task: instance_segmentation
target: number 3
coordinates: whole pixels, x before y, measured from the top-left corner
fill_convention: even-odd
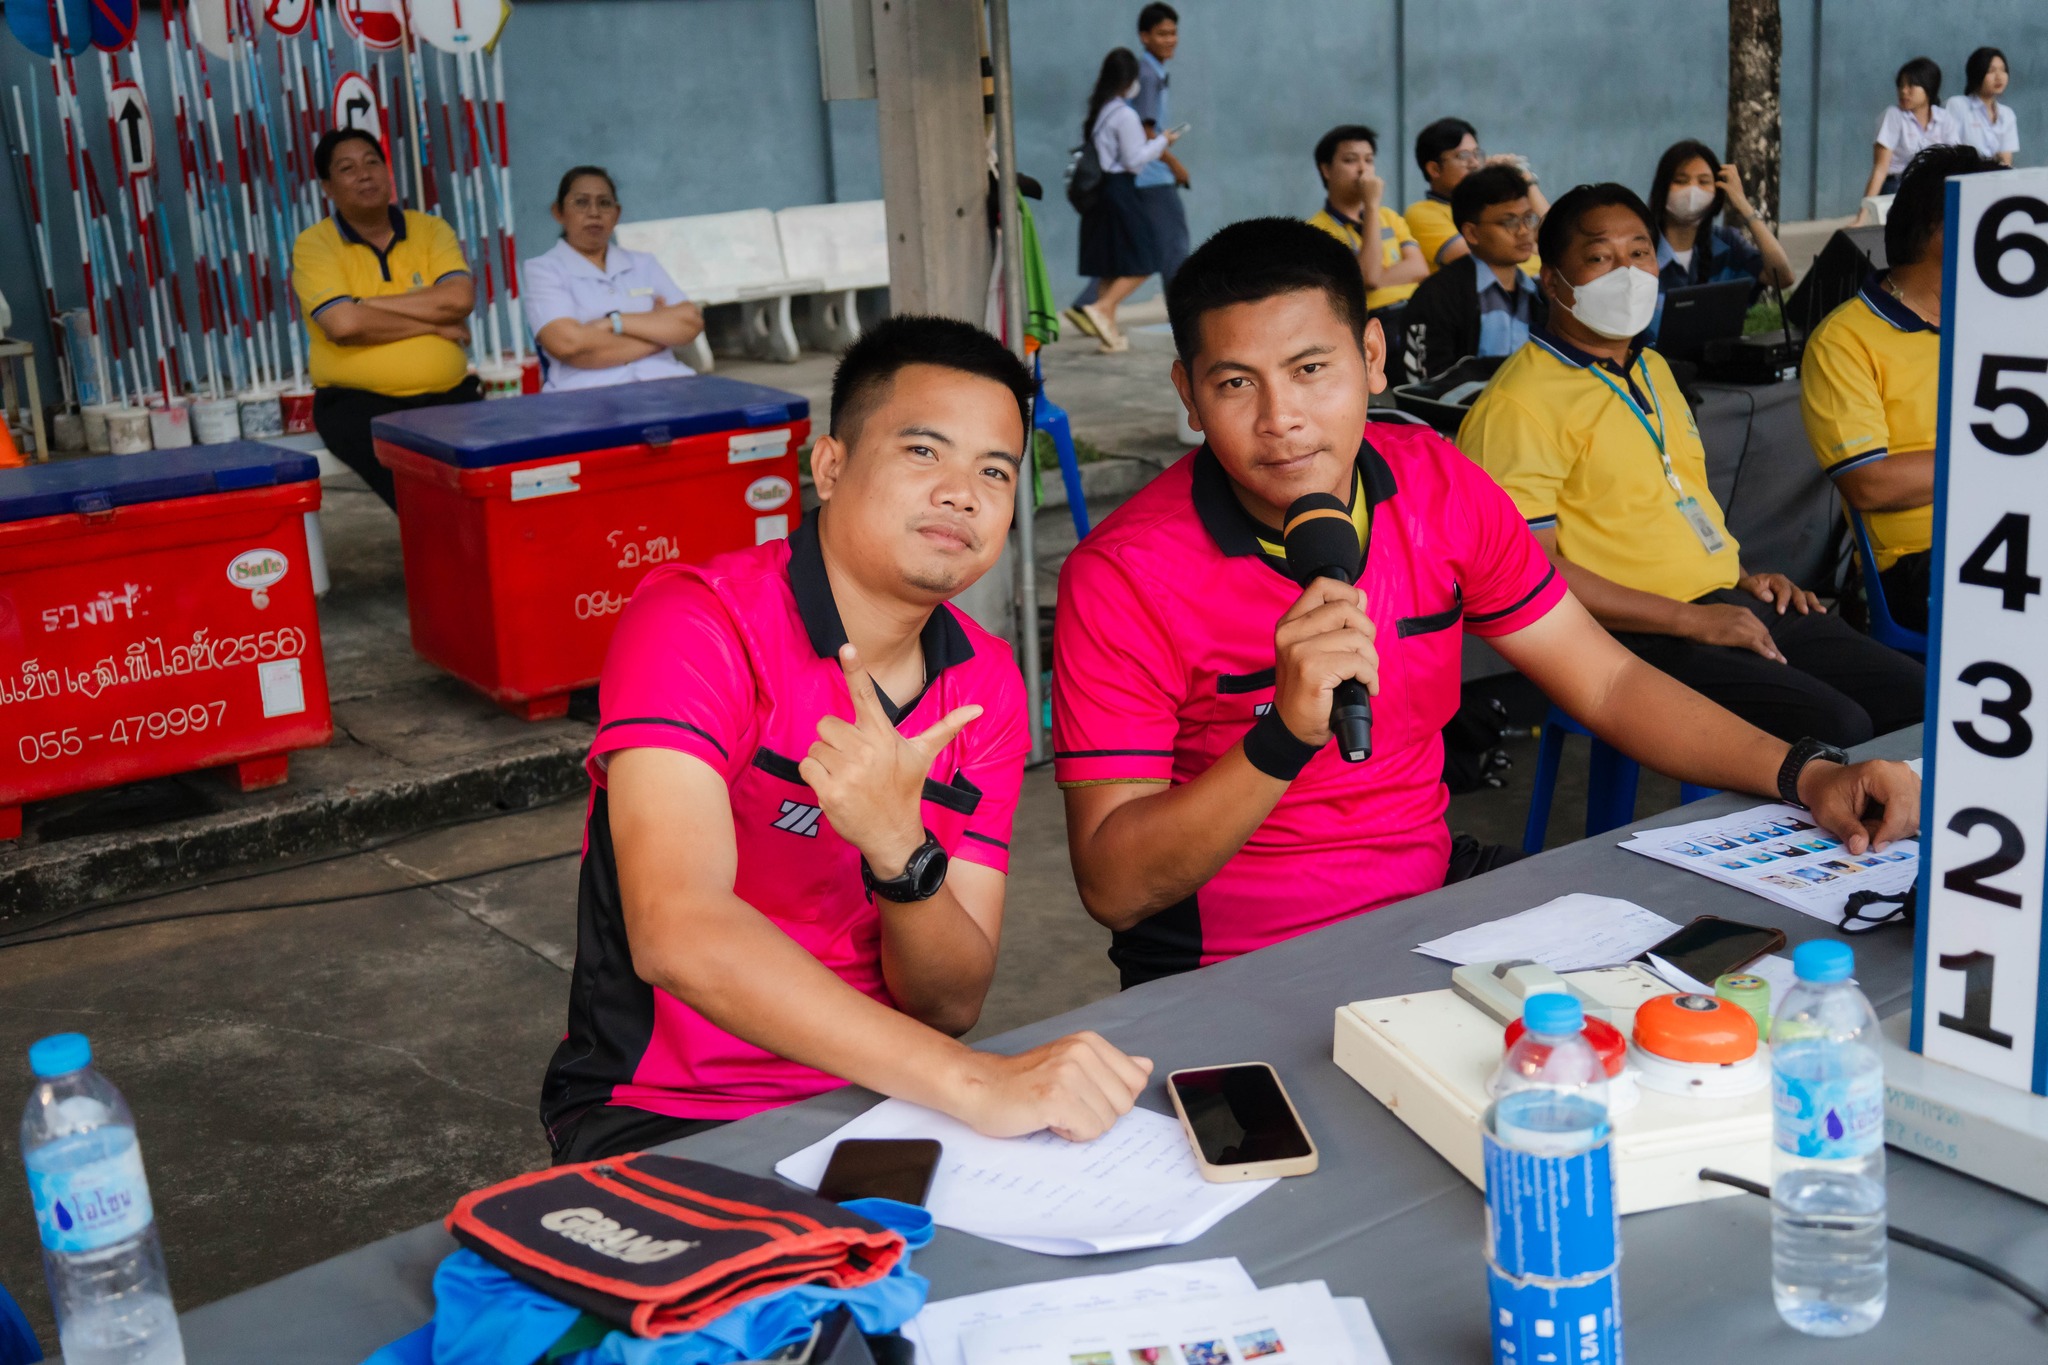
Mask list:
[[[1986,738],[1972,720],[1954,721],[1954,729],[1967,745],[1986,756],[2003,759],[2016,757],[2026,752],[2032,743],[2031,727],[2021,714],[2032,702],[2032,690],[2026,678],[2010,666],[1992,661],[1981,661],[1970,665],[1958,673],[1958,681],[1968,686],[1977,687],[1988,681],[1998,681],[2006,687],[2006,696],[1996,699],[1980,699],[1981,716],[2003,722],[2007,733],[1995,739]]]

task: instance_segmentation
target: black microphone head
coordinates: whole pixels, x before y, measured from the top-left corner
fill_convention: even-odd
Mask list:
[[[1291,575],[1304,586],[1317,577],[1330,577],[1349,584],[1356,580],[1362,556],[1353,516],[1342,500],[1328,493],[1309,493],[1295,500],[1288,509],[1283,531],[1284,548]]]

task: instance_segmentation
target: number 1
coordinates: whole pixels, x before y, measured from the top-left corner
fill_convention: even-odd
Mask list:
[[[2013,1037],[1991,1027],[1991,1001],[1995,969],[1995,956],[1980,950],[1963,954],[1941,954],[1938,965],[1944,970],[1963,972],[1965,978],[1964,1009],[1960,1016],[1944,1013],[1939,1015],[1940,1026],[1978,1038],[2001,1048],[2012,1049]]]

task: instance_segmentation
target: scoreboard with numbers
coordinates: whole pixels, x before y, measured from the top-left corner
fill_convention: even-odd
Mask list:
[[[2044,933],[2044,874],[2048,874],[2048,501],[2048,169],[1957,176],[1947,183],[1941,375],[1919,905],[1911,1047],[1932,1060],[2025,1091],[2048,1095],[2048,933]]]

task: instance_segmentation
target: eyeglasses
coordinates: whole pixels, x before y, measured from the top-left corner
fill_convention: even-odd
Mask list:
[[[1896,922],[1912,922],[1915,916],[1917,884],[1903,892],[1893,893],[1858,891],[1848,897],[1838,927],[1845,933],[1854,935],[1868,933]]]
[[[1445,159],[1453,163],[1469,167],[1476,167],[1486,158],[1483,149],[1474,148],[1457,150],[1447,153]]]
[[[578,196],[565,200],[565,206],[569,211],[584,212],[594,210],[605,213],[616,211],[620,206],[612,196],[593,198],[586,196]]]
[[[1490,222],[1482,221],[1482,226],[1494,227],[1510,231],[1521,230],[1533,231],[1540,225],[1541,216],[1532,211],[1517,215],[1513,215]]]

